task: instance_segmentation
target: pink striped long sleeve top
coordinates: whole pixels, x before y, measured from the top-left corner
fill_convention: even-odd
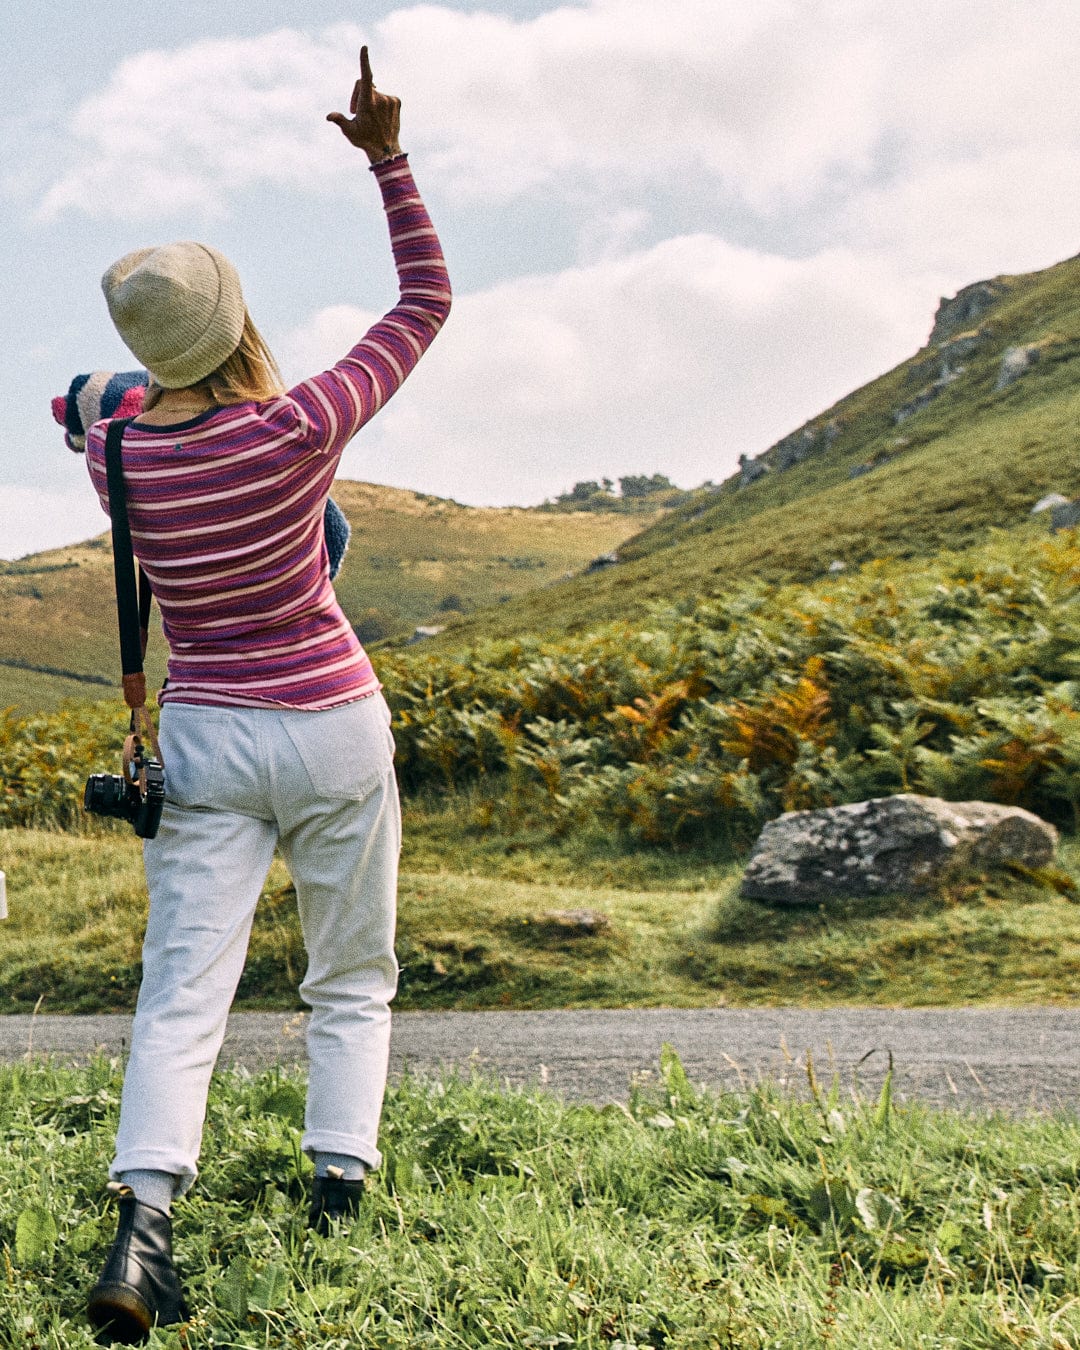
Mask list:
[[[323,510],[343,447],[397,390],[436,335],[450,310],[450,290],[441,248],[404,156],[374,167],[382,194],[400,286],[400,300],[334,367],[269,401],[228,406],[173,426],[128,426],[122,446],[133,547],[159,604],[169,649],[168,683],[159,700],[211,705],[274,706],[315,710],[335,707],[374,692],[380,687],[370,661],[340,607],[330,581],[323,532]],[[108,511],[104,447],[107,422],[98,422],[87,432],[86,461],[102,506]]]

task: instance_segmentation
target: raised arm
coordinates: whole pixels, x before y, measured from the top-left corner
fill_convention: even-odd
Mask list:
[[[289,395],[306,413],[311,444],[329,455],[337,454],[400,386],[439,331],[450,310],[451,290],[440,244],[399,143],[400,99],[379,93],[373,85],[366,46],[361,51],[361,77],[353,88],[349,118],[340,112],[327,114],[351,143],[367,154],[382,194],[399,283],[399,301],[333,368],[295,387]]]

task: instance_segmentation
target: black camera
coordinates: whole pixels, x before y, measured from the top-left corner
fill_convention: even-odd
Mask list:
[[[86,811],[131,822],[137,837],[151,839],[157,834],[165,798],[164,770],[160,761],[152,757],[143,758],[140,754],[132,763],[133,779],[117,774],[93,774],[87,779],[83,805]]]

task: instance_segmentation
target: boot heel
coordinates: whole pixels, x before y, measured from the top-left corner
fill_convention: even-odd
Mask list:
[[[120,1191],[118,1231],[98,1281],[91,1293],[87,1307],[87,1315],[100,1343],[138,1344],[146,1340],[153,1325],[165,1326],[188,1320],[189,1315],[172,1257],[171,1222],[167,1214],[137,1200],[131,1191]]]
[[[147,1338],[154,1319],[150,1308],[134,1289],[124,1285],[110,1285],[100,1284],[94,1290],[87,1307],[87,1317],[97,1333],[108,1332],[108,1338],[119,1344],[139,1344]]]

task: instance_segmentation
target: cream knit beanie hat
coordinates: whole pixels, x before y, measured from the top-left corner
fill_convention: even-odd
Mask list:
[[[112,320],[127,346],[162,388],[180,388],[194,384],[214,371],[240,344],[246,310],[237,271],[227,258],[212,247],[194,242],[179,242],[156,248],[139,249],[118,260],[104,275],[101,282]]]

